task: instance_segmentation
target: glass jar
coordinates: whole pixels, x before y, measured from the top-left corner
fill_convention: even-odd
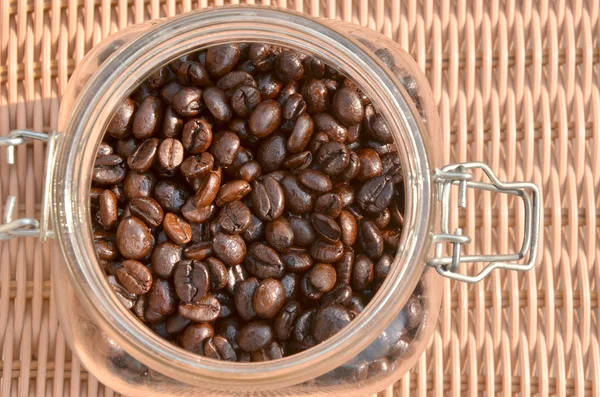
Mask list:
[[[503,183],[484,165],[475,162],[441,167],[440,128],[431,90],[417,65],[398,44],[373,31],[344,22],[311,18],[297,13],[271,8],[234,6],[193,13],[133,26],[105,39],[87,55],[72,76],[60,107],[59,130],[48,135],[19,130],[0,140],[0,146],[9,147],[8,160],[14,162],[14,147],[30,139],[48,140],[47,169],[41,219],[10,219],[14,199],[9,199],[5,224],[0,226],[0,239],[22,236],[56,237],[66,260],[52,265],[59,319],[67,340],[85,367],[102,382],[126,395],[223,396],[364,395],[379,391],[400,378],[419,359],[435,328],[443,291],[441,275],[468,282],[478,281],[495,268],[528,270],[535,262],[540,214],[538,189],[530,183]],[[121,304],[109,285],[94,253],[89,202],[92,168],[102,136],[118,105],[155,69],[184,54],[217,44],[242,41],[277,44],[319,57],[357,83],[387,121],[401,157],[405,183],[405,219],[399,249],[387,278],[368,306],[348,326],[327,341],[301,353],[280,360],[258,363],[234,363],[215,361],[187,352],[154,334]],[[471,240],[459,230],[449,231],[449,191],[456,184],[461,205],[465,205],[467,187],[509,194],[522,198],[525,210],[524,241],[520,252],[509,255],[462,256],[460,248]],[[422,312],[419,323],[407,332],[405,305],[413,294],[419,301]],[[480,274],[472,276],[456,273],[458,264],[468,262],[489,262]],[[474,182],[471,169],[482,169],[490,182]],[[445,244],[451,244],[451,254],[445,256]]]

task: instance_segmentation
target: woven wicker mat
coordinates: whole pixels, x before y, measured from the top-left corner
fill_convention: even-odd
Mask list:
[[[599,228],[600,222],[600,1],[491,1],[485,6],[471,6],[467,0],[379,1],[354,0],[320,1],[280,0],[277,4],[315,15],[344,19],[370,27],[398,41],[415,58],[430,80],[443,124],[445,162],[479,160],[489,163],[504,180],[532,180],[542,188],[544,208],[542,244],[536,269],[524,275],[497,271],[483,283],[473,286],[446,282],[441,318],[435,336],[413,371],[382,393],[386,395],[499,394],[600,396],[600,357],[598,317],[600,270]],[[56,126],[58,106],[70,75],[85,53],[105,36],[134,23],[213,5],[205,0],[0,0],[0,135],[6,135],[10,129],[28,127],[42,132]],[[86,372],[66,346],[57,318],[52,295],[50,264],[57,252],[31,238],[0,243],[0,347],[2,352],[0,396],[110,396],[114,393]],[[18,195],[20,216],[35,216],[39,208],[44,147],[36,144],[18,152],[17,164],[10,169],[5,164],[5,153],[0,153],[0,206],[8,194]],[[520,219],[502,200],[493,205],[472,199],[463,219],[468,233],[479,235],[476,248],[505,252],[516,244],[517,234],[510,232]]]

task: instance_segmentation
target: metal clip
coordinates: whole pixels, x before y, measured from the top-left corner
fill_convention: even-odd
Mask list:
[[[435,180],[438,184],[438,199],[441,203],[441,232],[432,236],[432,240],[435,245],[434,253],[435,257],[427,261],[427,265],[434,267],[442,275],[452,279],[469,283],[479,282],[495,269],[525,271],[529,270],[534,266],[537,255],[541,214],[539,189],[535,184],[528,182],[501,182],[486,164],[475,162],[445,166],[440,170],[436,170]],[[458,185],[458,208],[466,208],[466,189],[471,188],[518,196],[523,200],[525,212],[524,229],[524,236],[520,252],[512,254],[488,255],[462,255],[461,249],[464,244],[469,244],[472,240],[467,236],[462,236],[462,229],[456,229],[453,233],[449,233],[449,213],[450,189],[453,185]],[[460,263],[474,263],[476,262],[489,262],[478,275],[473,276],[461,274],[456,272]],[[492,183],[473,182],[473,175],[467,171],[471,169],[482,169]],[[447,243],[452,244],[452,256],[442,256],[443,245]],[[527,257],[526,263],[518,263]]]
[[[15,147],[25,143],[29,139],[47,142],[47,151],[42,200],[41,217],[39,221],[32,218],[26,218],[12,219],[16,204],[16,197],[12,196],[8,196],[5,206],[4,213],[3,222],[0,226],[0,240],[6,240],[18,237],[39,237],[41,242],[45,242],[48,237],[53,238],[55,233],[49,229],[51,205],[50,203],[51,195],[51,187],[56,148],[56,143],[58,135],[55,131],[51,130],[46,134],[28,130],[12,130],[7,137],[0,137],[0,147],[7,147],[7,163],[12,166],[15,161]]]

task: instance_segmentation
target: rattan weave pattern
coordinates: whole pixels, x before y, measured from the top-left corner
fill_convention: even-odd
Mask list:
[[[544,210],[541,249],[536,269],[524,275],[495,271],[485,282],[472,286],[446,281],[440,323],[427,351],[410,374],[382,393],[387,396],[502,394],[580,396],[600,396],[599,296],[600,260],[600,2],[557,0],[526,1],[408,0],[276,0],[263,2],[325,17],[340,18],[373,28],[396,40],[412,54],[429,79],[442,120],[444,163],[470,160],[487,162],[504,180],[533,180],[542,189]],[[109,34],[134,23],[214,5],[223,5],[224,1],[190,0],[0,0],[0,137],[17,127],[44,131],[56,127],[59,103],[70,75],[87,51]],[[95,381],[70,353],[57,320],[50,281],[52,259],[61,253],[30,238],[0,243],[0,396],[112,396],[114,392]],[[521,234],[511,230],[522,221],[522,212],[512,209],[511,200],[471,194],[467,210],[455,218],[475,240],[472,252],[508,251],[515,246]],[[44,152],[42,143],[18,148],[16,165],[9,169],[5,164],[5,152],[0,152],[0,207],[9,193],[18,196],[20,216],[34,216],[39,209]]]

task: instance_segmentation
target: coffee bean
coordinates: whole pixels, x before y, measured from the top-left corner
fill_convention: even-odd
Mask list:
[[[385,229],[381,230],[381,234],[385,245],[394,250],[398,248],[400,241],[402,228],[397,228],[395,229]]]
[[[174,335],[180,334],[192,322],[188,319],[183,317],[177,313],[175,313],[167,317],[166,326],[166,330],[169,334]]]
[[[240,149],[240,138],[235,134],[228,131],[215,134],[211,147],[211,152],[217,162],[218,163],[224,165],[231,165],[234,161]]]
[[[217,217],[216,221],[220,229],[224,232],[231,234],[240,234],[245,232],[250,226],[252,221],[252,217],[250,209],[243,203],[239,201],[233,201],[225,204]]]
[[[337,333],[347,325],[349,324],[353,317],[346,309],[339,305],[335,304],[329,304],[319,309],[314,316],[313,325],[313,334],[316,341],[321,342],[331,337]]]
[[[332,218],[337,218],[341,213],[343,206],[343,202],[341,196],[337,194],[333,193],[327,193],[318,197],[316,201],[315,200],[314,211],[317,213],[326,215]]]
[[[322,132],[315,132],[309,142],[307,149],[315,156],[316,156],[324,144],[330,141],[330,140],[326,133]]]
[[[189,245],[183,250],[183,254],[185,258],[190,259],[201,261],[212,255],[213,255],[213,246],[212,241],[202,241],[191,245]]]
[[[297,53],[290,51],[283,51],[280,56],[276,58],[275,65],[275,71],[277,75],[281,80],[285,82],[297,81],[303,76],[304,72],[304,67]]]
[[[365,147],[375,150],[380,156],[380,157],[388,154],[396,152],[397,150],[396,146],[392,143],[388,144],[384,144],[381,142],[377,140],[367,140],[364,144]]]
[[[238,317],[229,317],[219,322],[218,327],[218,334],[222,336],[227,339],[227,340],[236,351],[240,348],[237,343],[237,333],[241,327],[241,323]]]
[[[383,238],[381,232],[377,227],[373,221],[363,219],[360,223],[359,227],[360,241],[365,254],[371,258],[379,258],[383,254],[384,244]]]
[[[284,253],[288,251],[290,246],[293,244],[294,234],[290,223],[285,217],[280,217],[266,224],[265,231],[265,238],[270,245],[280,253]]]
[[[122,267],[117,270],[117,277],[121,284],[130,292],[137,295],[142,295],[148,292],[151,288],[153,279],[150,270],[145,265],[138,261],[134,260],[126,260],[122,262]]]
[[[312,118],[307,114],[301,114],[297,119],[292,133],[288,139],[287,143],[287,147],[288,151],[292,153],[296,153],[300,152],[305,149],[309,142],[313,134],[314,128],[314,123]],[[284,118],[285,116],[285,107],[284,109]]]
[[[391,219],[391,215],[389,210],[387,207],[385,210],[375,216],[374,221],[377,227],[381,229],[385,228],[389,223]]]
[[[213,218],[217,213],[217,207],[211,204],[211,205],[203,207],[199,207],[195,205],[194,198],[192,197],[186,201],[181,210],[183,217],[187,219],[188,221],[196,223],[202,223],[207,221]]]
[[[337,118],[344,124],[348,126],[358,125],[362,122],[364,115],[364,110],[362,102],[359,95],[355,89],[345,87],[338,90],[337,91],[333,98],[332,108]]]
[[[334,219],[325,215],[321,214],[311,214],[311,222],[314,228],[314,229],[321,238],[326,241],[332,243],[339,241],[342,234],[341,230],[339,226]]]
[[[318,263],[311,268],[308,274],[308,280],[313,288],[320,293],[325,293],[330,291],[334,286],[336,282],[336,272],[333,266],[329,264],[322,263]]]
[[[238,44],[225,44],[216,46],[209,47],[206,53],[206,68],[212,76],[219,77],[223,76],[232,70],[237,63],[240,56],[240,50]]]
[[[159,243],[153,250],[151,258],[152,270],[156,275],[164,279],[168,279],[172,276],[175,266],[181,259],[181,248],[179,245],[167,241]]]
[[[305,73],[310,76],[316,78],[322,78],[325,73],[325,63],[319,59],[315,57],[311,56],[307,56],[302,62],[305,70]]]
[[[161,124],[165,109],[162,101],[158,98],[153,96],[149,96],[142,101],[134,115],[132,125],[133,135],[138,139],[145,139],[155,135],[158,131]]]
[[[183,349],[193,352],[202,356],[205,355],[203,345],[204,341],[214,336],[214,329],[209,323],[201,323],[199,324],[193,324],[186,327],[181,335],[180,344]]]
[[[228,271],[224,263],[216,258],[212,257],[208,257],[205,262],[208,268],[210,276],[212,290],[217,291],[222,289],[226,287],[228,283]]]
[[[350,212],[343,210],[340,214],[339,218],[339,222],[341,231],[341,238],[343,243],[348,246],[353,246],[356,240],[358,229],[358,225],[356,220],[354,216]]]
[[[192,236],[192,232],[190,224],[180,217],[172,213],[167,213],[164,217],[163,223],[163,227],[165,232],[170,239],[175,243],[180,244],[185,244],[191,241]]]
[[[236,286],[234,300],[236,309],[240,317],[245,321],[250,321],[256,318],[257,314],[254,308],[253,302],[253,298],[257,289],[260,284],[258,280],[254,277],[252,277],[242,281]]]
[[[184,87],[176,81],[170,81],[162,86],[160,93],[160,97],[165,104],[171,105],[173,101],[173,97]]]
[[[237,340],[239,347],[247,352],[253,352],[266,347],[268,345],[273,341],[273,331],[269,324],[263,321],[255,321],[246,324],[242,327],[237,336]]]
[[[335,142],[329,142],[324,144],[319,151],[317,159],[323,171],[324,172],[329,175],[336,175],[342,172],[349,163],[349,152],[347,148],[343,143]]]
[[[352,298],[353,290],[349,285],[340,285],[338,280],[338,286],[323,296],[321,303],[325,305],[331,303],[337,304],[343,306],[345,306],[349,304]]]
[[[113,185],[119,183],[125,178],[126,172],[123,158],[118,155],[111,154],[97,158],[93,169],[92,180],[99,185]]]
[[[237,286],[240,283],[248,277],[248,275],[244,267],[240,265],[229,267],[228,272],[228,276],[227,289],[230,294],[233,295]]]
[[[226,92],[229,92],[229,97],[233,93],[236,88],[245,87],[251,87],[256,88],[257,84],[255,80],[250,73],[244,71],[232,71],[228,73],[222,77],[217,81],[216,86],[220,89]],[[241,117],[249,117],[247,115]]]
[[[299,287],[300,283],[300,275],[292,273],[287,273],[281,278],[281,282],[284,287],[285,293],[286,301],[296,300],[298,296]]]
[[[299,217],[295,216],[291,216],[289,219],[294,235],[294,244],[300,246],[305,247],[309,246],[313,243],[316,238],[315,232],[310,222],[306,219]]]
[[[362,128],[363,124],[360,124],[356,125],[347,127],[347,132],[346,143],[349,144],[357,143],[358,140],[362,134]]]
[[[160,204],[154,199],[147,197],[139,197],[130,201],[129,206],[130,214],[140,219],[147,225],[151,227],[158,227],[162,223],[164,214]]]
[[[376,264],[374,269],[375,275],[375,280],[383,280],[388,274],[390,270],[393,263],[393,256],[385,252],[379,259]]]
[[[118,299],[124,307],[128,309],[132,309],[137,301],[137,297],[135,294],[131,293],[117,281],[115,277],[111,275],[107,276],[107,280],[111,288],[115,293]]]
[[[257,160],[264,172],[270,172],[279,169],[283,163],[287,155],[286,140],[284,136],[280,134],[273,134],[263,140],[257,150]]]
[[[204,350],[206,357],[218,360],[228,361],[235,362],[237,358],[235,351],[227,339],[221,336],[216,336],[213,338],[209,338],[204,341]]]
[[[117,231],[117,246],[121,255],[127,259],[142,259],[149,253],[152,247],[152,236],[148,227],[139,219],[133,216],[124,219],[120,222]]]
[[[213,137],[212,132],[212,128],[204,119],[197,118],[186,122],[183,128],[182,141],[184,148],[192,154],[199,154],[206,151],[210,147]]]
[[[357,193],[357,202],[361,209],[369,213],[374,214],[381,212],[390,205],[394,194],[394,187],[392,182],[383,175],[380,175],[365,182]]]
[[[281,90],[283,86],[282,81],[276,76],[271,73],[262,73],[257,76],[257,86],[261,96],[264,99],[273,99],[277,97]]]
[[[270,277],[280,279],[283,275],[283,264],[277,252],[272,248],[262,243],[253,243],[249,248],[244,262],[247,270],[251,274],[261,279],[269,278]]]
[[[227,122],[231,119],[233,114],[231,109],[229,105],[229,101],[225,94],[220,88],[214,87],[209,87],[204,90],[202,95],[202,99],[208,110],[213,115],[215,119],[221,122]]]
[[[259,163],[255,161],[249,161],[241,166],[237,171],[236,174],[237,177],[249,183],[250,183],[259,178],[262,174],[262,170]]]
[[[294,339],[304,347],[310,347],[315,346],[317,342],[313,335],[313,324],[314,324],[317,311],[314,309],[309,309],[300,315],[296,321],[295,326],[293,332]]]
[[[281,180],[281,185],[284,193],[286,206],[292,213],[299,215],[312,212],[314,205],[314,196],[307,188],[300,184],[297,178],[292,176],[287,176]]]
[[[380,114],[375,111],[372,105],[368,105],[364,110],[364,116],[366,120],[367,125],[369,134],[373,136],[377,140],[382,142],[385,144],[389,144],[393,143],[393,136],[387,124],[384,119]]]
[[[361,181],[365,181],[375,177],[382,174],[383,169],[381,160],[378,154],[372,149],[362,149],[357,152],[360,159],[360,163],[361,165],[360,170],[356,178]]]
[[[147,296],[145,295],[140,295],[137,299],[134,306],[130,309],[141,321],[145,321],[144,315],[146,310],[147,302]]]
[[[419,299],[414,296],[411,296],[402,310],[402,314],[405,320],[406,328],[409,330],[413,330],[417,328],[423,320],[423,308],[421,303]]]
[[[203,183],[201,184],[193,198],[194,205],[197,207],[205,207],[213,203],[218,193],[221,182],[222,174],[221,168],[215,171],[211,171],[204,179]]]
[[[306,169],[308,170],[303,170],[298,173],[298,180],[304,185],[313,191],[322,192],[322,193],[330,191],[332,188],[332,184],[331,180],[328,175],[320,171],[312,169]]]
[[[180,170],[183,175],[188,178],[198,178],[203,176],[207,174],[211,171],[214,165],[214,157],[209,152],[205,152],[198,155],[186,157],[181,164]]]
[[[310,246],[309,251],[310,254],[316,261],[326,263],[333,263],[341,259],[343,252],[344,247],[340,241],[334,243],[330,243],[323,241],[320,240],[316,241]]]
[[[221,308],[219,301],[209,294],[191,303],[181,303],[178,308],[179,315],[189,319],[194,322],[210,322],[215,320],[219,315]]]
[[[148,300],[147,305],[148,305],[145,316],[149,315],[147,310],[151,310],[155,313],[161,316],[167,316],[173,313],[177,310],[177,298],[175,290],[173,286],[169,281],[155,277],[151,288],[147,295],[148,295]]]
[[[313,157],[311,151],[305,151],[293,154],[287,157],[283,163],[283,166],[289,169],[292,173],[297,173],[310,167],[312,163]]]
[[[273,341],[273,342],[264,348],[258,350],[251,353],[251,362],[261,362],[275,360],[279,359],[284,357],[285,353],[283,346],[277,341]]]
[[[209,272],[205,264],[199,261],[183,260],[176,265],[174,273],[174,284],[177,295],[183,302],[188,303],[198,301],[208,293],[211,281]]]
[[[275,335],[279,340],[284,341],[290,338],[290,336],[294,328],[294,324],[296,320],[299,316],[301,311],[301,304],[295,301],[290,301],[285,304],[282,309],[278,314],[275,319],[273,327]]]
[[[351,206],[354,202],[355,198],[355,194],[353,189],[347,184],[343,184],[335,187],[331,192],[336,194],[340,197],[341,201],[342,207],[347,207]]]
[[[118,206],[117,199],[115,195],[112,191],[108,190],[103,190],[99,197],[99,201],[98,220],[100,225],[106,229],[110,229],[114,227],[118,219]]]
[[[326,86],[322,80],[313,79],[304,85],[302,91],[302,95],[306,101],[307,107],[307,111],[312,114],[318,113],[324,111],[328,103],[328,92]]]
[[[213,245],[213,250],[216,256],[228,266],[232,266],[240,264],[246,255],[246,246],[244,240],[238,235],[229,235],[222,233],[218,233],[214,236]]]
[[[250,243],[260,241],[264,239],[264,224],[262,220],[255,216],[254,212],[251,216],[250,226],[242,233],[242,236],[247,243]]]
[[[286,271],[294,273],[303,273],[310,269],[313,265],[313,261],[311,257],[305,250],[301,249],[297,249],[291,248],[287,253],[283,254],[281,258],[283,261]]]
[[[123,189],[126,200],[131,200],[140,197],[147,197],[151,195],[156,185],[156,176],[151,172],[139,173],[135,171],[129,171],[126,176],[123,182]]]
[[[153,165],[156,158],[159,143],[159,139],[155,138],[151,138],[142,142],[136,149],[133,154],[128,157],[127,162],[129,167],[133,170],[139,172],[144,172],[148,170]]]
[[[111,240],[94,240],[94,245],[95,251],[99,259],[107,261],[110,261],[118,258],[119,254],[117,247],[115,242]]]
[[[181,63],[177,70],[177,77],[180,83],[184,85],[204,86],[210,84],[210,77],[205,67],[201,63],[194,61],[188,61]]]
[[[282,186],[273,178],[269,176],[266,176],[257,180],[252,183],[252,190],[250,196],[252,204],[252,207],[257,217],[265,221],[271,221],[279,217],[283,212],[285,204],[284,193]]]
[[[258,89],[253,86],[244,85],[237,88],[233,93],[230,100],[231,107],[237,116],[246,118],[250,116],[253,111],[259,104],[261,100],[261,95]]]
[[[336,274],[336,283],[341,286],[350,285],[352,278],[352,273],[354,265],[355,257],[353,249],[349,247],[345,247],[341,259],[335,264]]]
[[[249,58],[252,63],[256,66],[258,70],[265,71],[271,70],[273,67],[275,59],[281,51],[279,47],[273,45],[265,44],[252,44],[249,50]]]
[[[172,97],[172,107],[176,113],[183,117],[192,117],[198,115],[203,108],[202,98],[203,92],[200,88],[194,87],[184,87]]]
[[[336,181],[339,182],[344,183],[352,181],[354,178],[358,176],[361,169],[361,164],[359,155],[355,152],[351,150],[349,157],[349,164],[344,169],[341,173],[336,176]]]
[[[184,155],[184,149],[182,144],[179,140],[171,138],[167,138],[162,141],[158,149],[157,155],[159,163],[163,168],[169,171],[174,171],[180,166],[183,161]]]
[[[130,134],[131,126],[136,109],[135,101],[127,97],[119,106],[116,111],[107,128],[107,132],[113,137],[117,139],[124,138]]]
[[[338,123],[336,119],[327,113],[319,113],[314,116],[315,131],[324,132],[328,137],[330,141],[334,142],[338,142],[342,143],[346,141],[347,137],[347,129],[342,125]]]
[[[375,274],[373,262],[365,255],[360,254],[355,258],[352,274],[352,287],[356,290],[363,291],[369,288],[374,279]]]
[[[256,106],[250,116],[249,123],[250,132],[257,137],[262,138],[266,137],[274,132],[278,128],[281,123],[282,118],[281,111],[281,107],[278,102],[269,99],[262,102]]]
[[[259,318],[266,319],[270,319],[274,318],[285,303],[285,291],[283,285],[278,279],[269,278],[261,281],[259,286],[257,287],[252,300],[254,309]]]
[[[295,120],[302,114],[306,111],[306,103],[301,95],[296,93],[289,96],[286,100],[282,106],[282,115],[285,120]]]
[[[181,133],[184,124],[182,119],[170,106],[166,111],[163,119],[162,128],[160,131],[160,135],[166,138],[173,138],[177,136]]]

